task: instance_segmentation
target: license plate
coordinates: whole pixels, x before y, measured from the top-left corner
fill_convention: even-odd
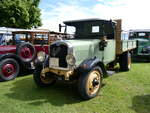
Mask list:
[[[57,58],[50,58],[49,62],[49,66],[52,67],[59,67],[59,59]]]

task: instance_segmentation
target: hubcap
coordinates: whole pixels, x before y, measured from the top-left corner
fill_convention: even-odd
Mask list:
[[[23,58],[31,58],[33,56],[33,52],[32,51],[29,47],[25,47],[21,49],[20,56]]]
[[[94,87],[98,85],[99,83],[100,82],[96,79],[93,80],[93,85]]]
[[[8,77],[12,75],[16,72],[16,68],[15,65],[14,65],[10,63],[9,64],[5,64],[2,68],[2,72],[5,77]]]
[[[99,91],[100,83],[100,75],[99,71],[95,70],[96,71],[92,71],[89,76],[87,84],[88,93],[91,95],[97,93],[98,89]]]

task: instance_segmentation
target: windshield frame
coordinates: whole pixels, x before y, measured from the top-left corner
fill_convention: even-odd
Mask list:
[[[0,45],[7,45],[14,44],[13,41],[14,43],[13,37],[11,33],[1,33],[0,36],[1,34],[0,41]]]

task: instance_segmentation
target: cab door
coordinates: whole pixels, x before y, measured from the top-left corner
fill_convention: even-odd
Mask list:
[[[112,39],[111,40],[107,40],[106,43],[108,44],[104,47],[103,54],[103,58],[102,59],[105,64],[107,64],[115,60],[116,52],[116,48],[115,44],[116,46],[116,41]]]

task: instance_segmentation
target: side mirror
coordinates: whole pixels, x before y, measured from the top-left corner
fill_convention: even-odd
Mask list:
[[[65,28],[64,31],[65,34],[67,30],[67,27],[68,26],[59,24],[59,32],[61,32],[63,27]]]
[[[60,23],[59,25],[59,32],[61,32],[61,29],[62,25]]]

